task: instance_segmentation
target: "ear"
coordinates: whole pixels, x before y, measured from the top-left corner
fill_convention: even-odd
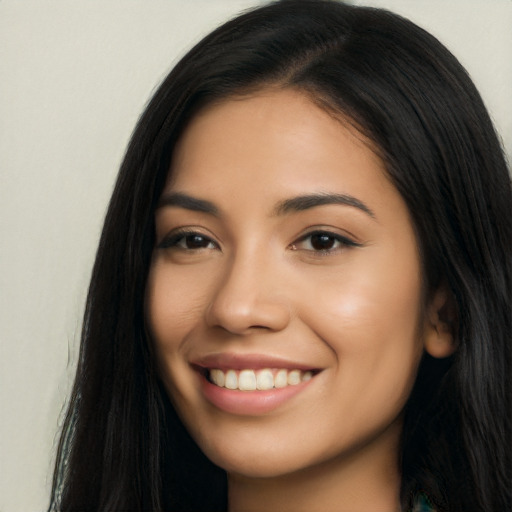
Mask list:
[[[441,285],[432,296],[428,304],[425,317],[424,340],[424,348],[432,357],[439,358],[444,358],[453,354],[457,347],[456,337],[457,327],[457,315],[455,301],[450,291],[446,285]]]

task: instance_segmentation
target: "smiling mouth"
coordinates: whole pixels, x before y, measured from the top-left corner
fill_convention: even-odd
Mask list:
[[[208,381],[216,386],[230,390],[247,391],[261,391],[284,388],[297,385],[310,380],[318,372],[314,370],[284,369],[273,369],[267,368],[255,370],[251,369],[236,370],[234,369],[223,370],[216,368],[208,369],[204,367],[203,374]]]

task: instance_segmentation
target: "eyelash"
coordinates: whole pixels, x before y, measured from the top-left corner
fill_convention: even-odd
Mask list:
[[[211,238],[197,231],[187,230],[180,230],[168,236],[163,239],[158,246],[159,249],[177,249],[185,251],[191,251],[191,252],[203,249],[209,249],[209,247],[197,247],[193,248],[180,246],[180,242],[186,243],[188,238],[195,237],[203,239],[209,246],[211,244],[218,248],[218,246]]]
[[[326,230],[316,230],[302,235],[296,242],[290,244],[289,248],[295,251],[302,250],[321,255],[327,255],[338,251],[344,248],[359,247],[362,245],[349,238]],[[206,249],[211,249],[210,244],[215,248],[219,248],[218,244],[209,237],[197,231],[189,230],[180,230],[163,239],[158,246],[159,249],[175,249],[193,252]],[[333,242],[336,247],[318,248],[313,247],[313,237],[324,237],[329,242]],[[186,244],[188,239],[193,237],[197,238],[199,243],[204,242],[206,246],[187,247],[179,244],[183,243]],[[297,247],[301,244],[310,239],[309,245],[313,248],[308,249]]]

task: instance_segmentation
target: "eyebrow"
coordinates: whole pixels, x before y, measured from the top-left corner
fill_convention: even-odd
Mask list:
[[[206,213],[214,215],[218,215],[219,212],[217,207],[212,202],[190,196],[179,192],[175,193],[164,194],[157,203],[157,208],[165,206],[175,206],[194,211]]]
[[[364,203],[351,195],[344,194],[316,193],[296,197],[284,200],[277,205],[274,211],[275,215],[282,215],[293,212],[304,211],[316,207],[325,205],[338,204],[353,207],[362,211],[374,219],[375,219],[375,213]]]
[[[375,214],[366,204],[354,197],[346,194],[317,193],[299,196],[284,200],[278,203],[274,209],[273,214],[277,216],[284,215],[289,213],[303,211],[320,206],[326,205],[337,204],[353,207],[358,209],[375,219]],[[209,201],[193,197],[183,193],[176,192],[165,194],[162,196],[157,204],[157,208],[168,206],[175,206],[194,211],[210,214],[217,216],[219,214],[219,210],[215,204]]]

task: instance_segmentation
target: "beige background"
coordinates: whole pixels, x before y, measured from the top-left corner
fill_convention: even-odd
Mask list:
[[[62,408],[71,383],[76,357],[83,303],[102,220],[120,160],[136,119],[157,84],[180,55],[209,30],[237,11],[266,2],[253,0],[114,0],[71,2],[63,0],[0,0],[0,401],[0,512],[43,511],[47,504],[56,439]],[[512,147],[512,0],[409,0],[356,1],[386,7],[406,15],[438,36],[464,63],[480,89],[511,155]]]

